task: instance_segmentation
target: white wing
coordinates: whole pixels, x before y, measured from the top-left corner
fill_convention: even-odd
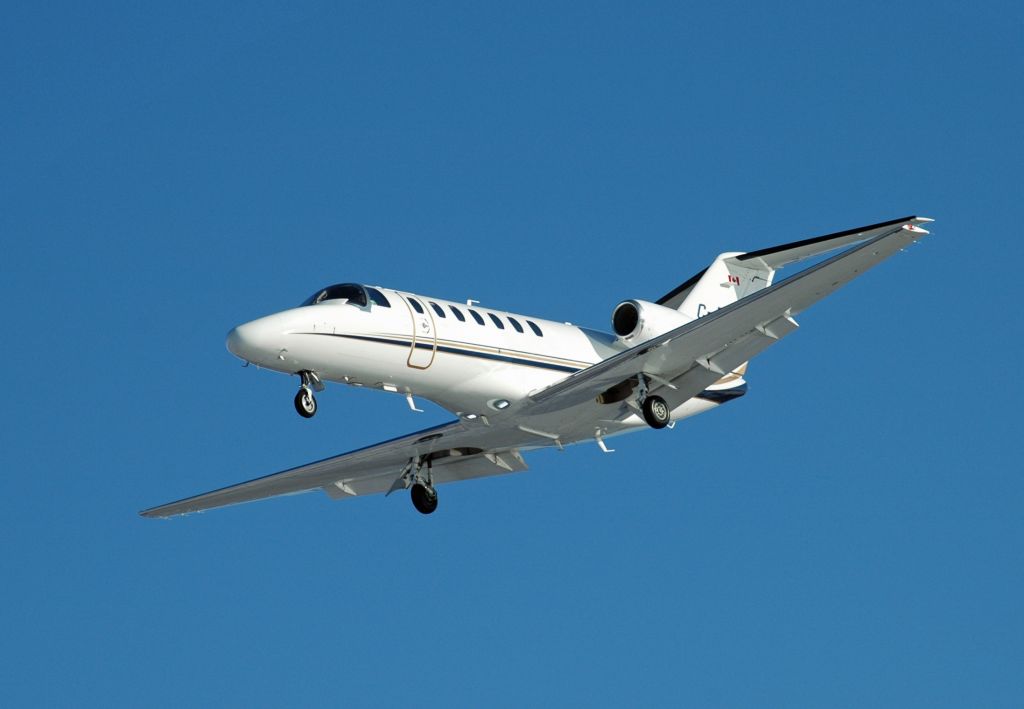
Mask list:
[[[840,239],[871,237],[862,244],[717,311],[609,358],[571,376],[532,396],[521,412],[532,417],[562,410],[585,402],[626,379],[644,373],[672,383],[677,389],[663,386],[656,390],[669,404],[676,405],[694,396],[715,381],[798,327],[793,317],[814,303],[928,233],[916,224],[932,221],[925,218],[910,217],[897,221],[842,233]],[[737,258],[763,258],[777,265],[816,255],[809,244],[818,241],[817,254],[835,249],[828,241],[810,240],[746,255]]]
[[[900,228],[908,224],[930,222],[931,220],[911,216],[898,219],[798,241],[743,254],[734,258],[738,262],[773,270],[809,257],[822,255],[831,251],[891,232],[895,228]],[[705,273],[705,268],[657,300],[657,304],[676,309],[681,305],[690,291]]]
[[[139,513],[146,517],[168,517],[280,495],[293,494],[321,488],[335,499],[388,491],[401,476],[409,462],[424,457],[430,460],[434,483],[441,483],[523,470],[527,468],[515,445],[527,438],[520,432],[473,422],[454,421],[372,446],[224,488],[149,509]]]

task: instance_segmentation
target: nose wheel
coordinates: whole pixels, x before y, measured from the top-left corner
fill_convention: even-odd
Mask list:
[[[299,372],[301,379],[301,385],[294,399],[295,408],[298,414],[305,418],[311,418],[316,414],[317,408],[317,403],[315,398],[314,391],[323,391],[325,387],[322,381],[316,373],[307,370]]]
[[[294,399],[295,408],[299,415],[305,418],[311,418],[316,414],[317,408],[317,403],[313,392],[310,388],[303,386],[298,391]]]

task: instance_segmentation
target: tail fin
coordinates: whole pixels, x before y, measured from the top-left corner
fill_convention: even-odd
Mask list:
[[[771,285],[775,273],[774,269],[757,264],[746,263],[736,260],[743,252],[730,252],[719,255],[703,273],[698,275],[687,293],[683,295],[676,309],[692,321],[733,303],[748,295]],[[709,388],[709,392],[722,396],[726,392],[746,392],[746,383],[743,378],[747,371],[748,363],[744,362]]]
[[[752,263],[739,261],[737,257],[741,256],[742,252],[730,252],[719,255],[712,263],[696,280],[675,307],[691,321],[727,306],[748,295],[771,285],[775,270]]]

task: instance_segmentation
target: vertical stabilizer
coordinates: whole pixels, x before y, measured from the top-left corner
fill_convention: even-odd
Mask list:
[[[774,270],[753,262],[744,262],[737,259],[741,252],[729,252],[718,256],[692,287],[676,309],[692,321],[731,304],[744,297],[771,285],[774,274]]]
[[[690,320],[698,319],[771,285],[775,271],[758,263],[736,260],[743,252],[728,252],[718,256],[693,285],[676,309]],[[726,392],[746,392],[746,384],[743,377],[748,368],[745,362],[725,375],[708,390],[718,396],[724,396]]]

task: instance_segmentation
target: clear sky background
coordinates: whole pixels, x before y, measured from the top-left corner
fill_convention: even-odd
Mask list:
[[[0,497],[0,704],[122,706],[928,706],[1024,706],[1024,482],[1019,461],[1022,96],[1024,14],[1019,3],[699,3],[323,4],[7,4],[0,25],[0,222],[4,347]],[[223,347],[231,326],[298,303],[321,285],[345,280],[374,283],[607,329],[616,302],[661,296],[726,250],[749,250],[910,214],[934,216],[933,235],[804,314],[800,331],[752,363],[748,397],[670,430],[619,438],[611,456],[591,446],[532,454],[530,473],[444,486],[436,515],[418,515],[404,495],[335,502],[316,492],[161,522],[137,517],[143,508],[348,450],[449,419],[438,407],[416,415],[396,396],[329,386],[312,421],[293,412],[294,379],[243,367]]]

